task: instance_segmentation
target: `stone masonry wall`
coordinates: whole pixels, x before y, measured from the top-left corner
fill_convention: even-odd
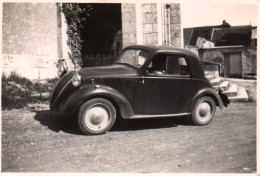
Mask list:
[[[180,4],[177,4],[173,3],[171,4],[170,5],[170,27],[171,43],[173,44],[177,47],[181,47],[181,25],[180,8]]]
[[[157,8],[157,4],[153,3],[151,4],[143,4],[142,7],[142,15],[143,39],[143,43],[146,44],[157,44],[158,42],[158,31]]]
[[[123,3],[121,7],[122,13],[122,24],[123,48],[132,44],[137,44],[135,43],[144,44],[161,44],[172,45],[176,47],[181,47],[181,31],[180,4],[173,3],[169,4],[157,3],[147,3],[139,4],[141,3],[133,4],[125,4]],[[166,10],[170,5],[170,9]]]
[[[123,48],[124,48],[130,45],[135,44],[137,43],[136,34],[136,9],[135,4],[124,4],[124,2],[121,6],[122,16],[122,32]]]

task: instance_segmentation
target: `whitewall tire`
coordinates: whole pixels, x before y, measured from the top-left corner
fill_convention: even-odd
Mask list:
[[[116,119],[116,112],[115,108],[111,102],[105,99],[101,98],[95,98],[90,100],[89,100],[82,104],[79,110],[78,119],[78,123],[81,130],[86,134],[103,134],[107,132],[114,124]]]

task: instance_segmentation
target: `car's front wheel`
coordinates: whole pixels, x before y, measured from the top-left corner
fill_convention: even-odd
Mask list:
[[[211,122],[214,116],[216,110],[216,106],[215,102],[211,97],[205,96],[200,98],[199,98],[196,103],[193,110],[192,114],[192,118],[193,122],[197,125],[205,125]]]
[[[82,104],[79,110],[78,119],[78,123],[81,130],[86,134],[103,134],[107,132],[114,124],[116,119],[116,112],[115,108],[111,102],[105,99],[101,98],[95,98],[90,100],[89,100]]]

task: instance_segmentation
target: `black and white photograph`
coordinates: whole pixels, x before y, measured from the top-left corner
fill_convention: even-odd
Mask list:
[[[1,83],[1,174],[14,173],[111,173],[124,174],[129,173],[142,174],[211,173],[226,174],[257,174],[257,70],[257,49],[259,33],[258,26],[260,5],[258,0],[240,1],[231,0],[225,1],[193,1],[189,0],[181,1],[170,0],[158,1],[94,1],[1,1],[2,76]]]

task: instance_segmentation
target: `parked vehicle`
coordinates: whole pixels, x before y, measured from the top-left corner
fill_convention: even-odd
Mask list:
[[[77,114],[77,118],[80,129],[86,134],[104,134],[113,126],[117,118],[131,119],[161,117],[190,116],[195,125],[205,125],[211,122],[215,113],[217,105],[222,110],[224,106],[228,107],[229,101],[226,95],[222,94],[222,90],[215,91],[205,76],[201,63],[197,56],[188,50],[168,46],[148,45],[133,45],[125,48],[121,56],[110,66],[89,67],[71,71],[62,76],[55,86],[50,98],[50,109],[67,115]]]

